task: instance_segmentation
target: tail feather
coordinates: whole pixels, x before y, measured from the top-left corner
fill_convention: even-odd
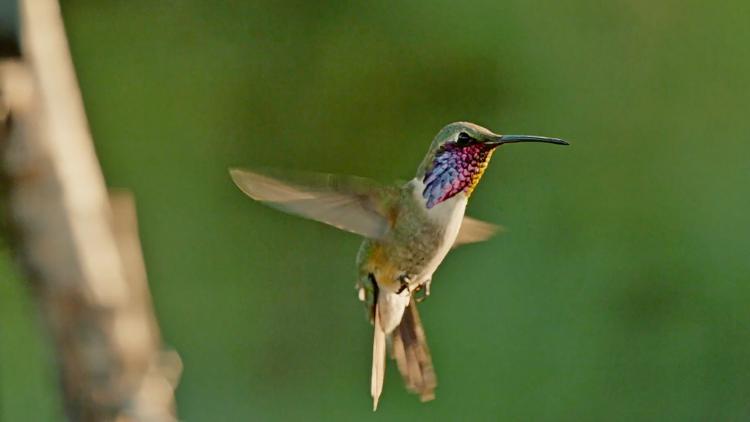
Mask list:
[[[437,380],[423,327],[417,309],[416,301],[412,300],[406,309],[400,324],[392,335],[392,344],[391,353],[404,380],[407,389],[411,392],[419,395],[422,402],[435,399],[434,391],[437,385]]]
[[[376,303],[374,314],[373,356],[371,380],[371,393],[373,400],[373,411],[377,410],[378,403],[383,387],[385,367],[386,341],[386,334],[382,327],[378,307]]]

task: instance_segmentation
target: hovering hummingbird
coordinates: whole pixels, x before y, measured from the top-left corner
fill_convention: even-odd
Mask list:
[[[404,184],[383,185],[367,178],[331,174],[292,172],[272,169],[229,169],[232,179],[242,191],[255,200],[282,211],[322,222],[365,237],[357,255],[358,279],[356,285],[359,299],[365,303],[368,316],[374,328],[371,392],[375,411],[383,388],[387,337],[390,338],[391,356],[396,362],[408,390],[419,395],[423,402],[433,399],[437,381],[425,335],[417,309],[417,303],[429,295],[433,273],[451,249],[463,244],[484,241],[497,232],[498,226],[464,216],[468,200],[485,171],[494,151],[503,144],[525,142],[542,142],[569,145],[562,139],[523,135],[500,135],[478,125],[466,122],[448,124],[436,135],[414,178]]]

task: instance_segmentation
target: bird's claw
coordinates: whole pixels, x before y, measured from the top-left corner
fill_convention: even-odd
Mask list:
[[[405,290],[409,290],[409,292],[411,292],[410,287],[410,281],[411,281],[410,277],[406,274],[403,274],[399,276],[397,280],[400,284],[400,285],[399,289],[395,293],[400,294]]]
[[[430,290],[431,280],[428,281],[416,287],[417,288],[413,291],[414,295],[414,299],[416,303],[420,303],[426,299],[430,294]],[[420,291],[422,295],[417,295]]]

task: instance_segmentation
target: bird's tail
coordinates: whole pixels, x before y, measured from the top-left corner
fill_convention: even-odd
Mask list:
[[[435,398],[434,391],[437,385],[437,380],[423,327],[417,309],[416,301],[412,298],[399,325],[393,332],[391,354],[396,363],[408,390],[420,396],[421,402],[429,401]]]
[[[371,393],[373,400],[373,411],[377,410],[378,402],[382,391],[384,379],[385,367],[386,341],[386,334],[381,324],[380,317],[379,307],[376,303],[374,307],[374,327],[373,350],[373,356],[371,382]]]

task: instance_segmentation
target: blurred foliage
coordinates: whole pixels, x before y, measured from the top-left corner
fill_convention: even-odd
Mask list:
[[[564,137],[574,144],[566,149],[530,144],[504,147],[496,156],[469,207],[469,214],[504,225],[509,231],[490,242],[461,248],[448,257],[436,275],[432,297],[421,307],[440,380],[436,401],[423,405],[405,392],[392,364],[376,418],[458,420],[470,414],[474,420],[747,420],[750,416],[750,296],[747,224],[750,207],[750,121],[746,116],[750,89],[749,2],[736,0],[710,4],[700,1],[443,1],[385,2],[68,0],[62,4],[91,127],[109,184],[135,191],[150,282],[165,338],[183,357],[186,369],[178,393],[179,413],[184,420],[349,420],[371,417],[368,392],[371,332],[353,290],[356,237],[267,209],[242,196],[225,173],[228,165],[257,164],[363,175],[383,180],[410,178],[436,131],[451,121],[470,120],[504,133],[525,133]],[[2,420],[44,420],[60,412],[47,350],[21,282],[5,262],[0,288]]]

